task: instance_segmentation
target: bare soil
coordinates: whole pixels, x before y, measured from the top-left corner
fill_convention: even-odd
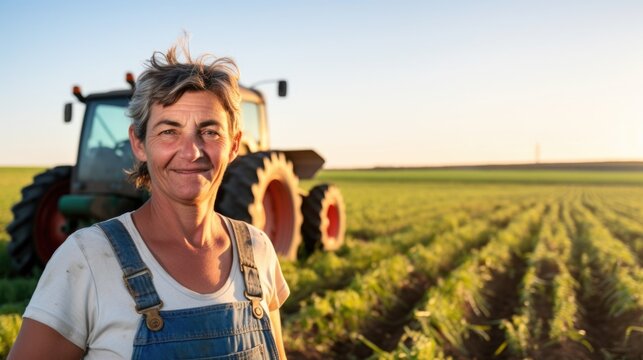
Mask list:
[[[628,328],[634,326],[643,327],[643,313],[640,309],[631,311],[615,316],[609,314],[609,309],[604,299],[604,295],[608,291],[607,286],[601,274],[593,270],[593,286],[598,290],[586,295],[581,291],[578,295],[583,312],[583,317],[580,322],[580,326],[587,331],[587,339],[594,349],[591,359],[603,359],[611,357],[622,359],[643,359],[643,333],[639,331],[632,331],[630,337],[626,340],[625,335]]]
[[[484,292],[489,308],[489,313],[487,317],[483,314],[477,315],[471,308],[468,311],[467,321],[472,324],[485,325],[489,327],[488,333],[489,337],[488,341],[474,333],[470,333],[464,344],[469,354],[461,354],[452,349],[447,353],[457,359],[507,359],[506,352],[501,353],[498,357],[493,355],[505,340],[504,331],[499,327],[501,319],[510,319],[520,305],[518,296],[520,283],[526,269],[525,261],[517,256],[513,257],[505,272],[492,274],[492,279],[486,284]]]
[[[390,352],[396,348],[404,332],[404,326],[409,323],[413,315],[413,311],[428,289],[433,285],[432,281],[422,274],[415,272],[410,275],[409,283],[401,289],[399,296],[399,300],[395,306],[387,311],[381,311],[381,316],[371,323],[360,334],[373,343],[381,349]],[[334,344],[333,351],[337,358],[356,358],[360,359],[369,357],[373,354],[373,350],[364,343],[356,339],[351,339]]]

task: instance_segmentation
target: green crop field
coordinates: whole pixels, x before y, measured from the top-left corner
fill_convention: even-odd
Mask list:
[[[281,262],[293,294],[281,310],[286,349],[291,359],[368,358],[541,359],[637,359],[643,356],[643,172],[523,170],[395,170],[345,171],[323,171],[317,179],[336,183],[344,193],[348,222],[346,244],[337,253],[319,253],[298,262]],[[21,321],[20,317],[35,285],[36,278],[15,278],[9,277],[5,244],[9,240],[4,228],[11,219],[10,206],[20,198],[19,190],[38,169],[4,169],[0,169],[1,199],[0,220],[0,357],[7,354]]]

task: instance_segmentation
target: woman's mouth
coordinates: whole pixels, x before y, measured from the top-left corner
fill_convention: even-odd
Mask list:
[[[211,169],[205,169],[199,168],[201,169],[174,169],[173,171],[179,174],[188,174],[186,175],[192,174],[196,174],[206,172],[210,170]]]

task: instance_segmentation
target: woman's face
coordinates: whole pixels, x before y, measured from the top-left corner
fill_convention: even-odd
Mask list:
[[[229,132],[229,119],[220,101],[213,93],[206,91],[195,91],[186,93],[175,103],[168,106],[153,104],[148,122],[145,142],[141,141],[134,136],[132,127],[130,130],[130,137],[136,157],[141,161],[146,161],[150,173],[153,196],[164,196],[169,200],[185,204],[196,204],[209,201],[213,202],[227,166],[237,155],[241,133],[232,138]]]

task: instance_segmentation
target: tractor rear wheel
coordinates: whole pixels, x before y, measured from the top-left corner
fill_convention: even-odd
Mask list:
[[[296,259],[298,247],[301,242],[301,232],[302,216],[300,211],[301,201],[298,188],[298,177],[294,174],[292,162],[288,161],[283,153],[275,152],[258,152],[239,157],[230,164],[225,174],[217,196],[216,209],[223,214],[239,220],[245,221],[263,230],[270,238],[278,254],[288,259]]]
[[[344,237],[346,226],[345,208],[343,198],[340,191],[336,186],[327,184],[323,184],[315,186],[311,189],[308,195],[304,197],[302,204],[302,211],[304,218],[302,228],[302,232],[306,253],[310,254],[314,251],[321,248],[325,251],[334,251],[341,247],[344,241]]]
[[[72,166],[58,166],[35,176],[32,184],[22,189],[22,200],[11,208],[14,218],[7,228],[7,232],[10,236],[11,240],[7,247],[12,269],[17,274],[29,274],[35,266],[44,266],[57,248],[62,244],[69,234],[66,230],[66,218],[58,211],[58,201],[62,196],[70,193],[71,173]]]

